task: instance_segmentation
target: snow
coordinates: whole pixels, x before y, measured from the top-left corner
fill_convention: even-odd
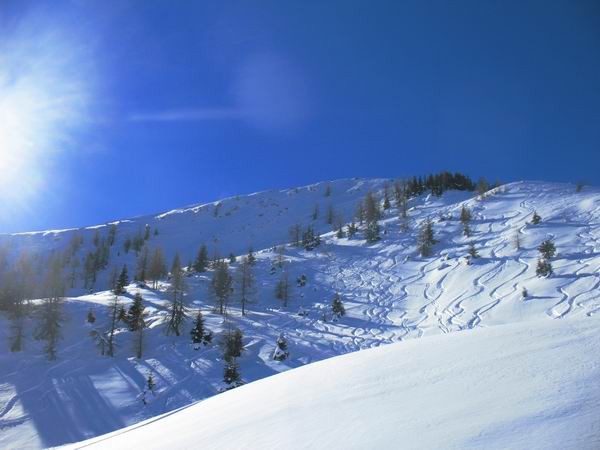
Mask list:
[[[600,432],[597,417],[600,395],[596,381],[600,373],[598,363],[590,361],[590,355],[600,352],[600,318],[583,320],[569,319],[554,323],[546,321],[524,322],[408,341],[365,351],[353,353],[306,366],[240,387],[177,411],[89,441],[66,447],[72,449],[142,448],[146,449],[177,448],[346,449],[383,448],[438,449],[502,449],[513,448],[542,449],[597,449],[600,445]]]
[[[347,425],[373,439],[371,447],[384,446],[385,435],[379,436],[371,415],[382,421],[398,419],[396,439],[413,436],[410,448],[526,448],[535,435],[550,448],[567,438],[578,445],[561,447],[589,448],[593,430],[572,421],[585,419],[587,408],[598,404],[596,394],[587,391],[586,377],[597,376],[598,353],[593,342],[600,299],[600,190],[588,187],[579,194],[572,185],[538,182],[517,182],[495,189],[481,200],[466,192],[446,192],[442,197],[424,196],[410,201],[410,232],[401,232],[395,208],[387,212],[382,222],[382,241],[368,246],[363,239],[336,239],[324,219],[329,203],[348,220],[368,189],[381,190],[386,180],[354,180],[330,181],[296,189],[266,192],[222,200],[218,218],[213,215],[216,202],[117,223],[117,242],[109,265],[135,267],[135,254],[122,252],[124,239],[148,223],[160,231],[148,241],[149,248],[162,247],[170,257],[179,251],[185,264],[205,241],[210,252],[245,254],[250,244],[257,250],[257,292],[245,318],[236,302],[230,306],[230,318],[244,333],[245,351],[237,361],[246,385],[223,394],[221,351],[217,341],[225,321],[211,309],[214,304],[208,290],[211,272],[187,278],[190,315],[201,309],[207,327],[215,333],[214,343],[195,351],[189,338],[190,320],[181,337],[165,337],[163,321],[168,303],[166,282],[156,290],[131,286],[120,300],[127,305],[138,290],[144,296],[148,325],[144,358],[134,359],[132,333],[119,329],[116,358],[101,357],[88,335],[85,317],[90,307],[96,311],[96,329],[104,329],[112,293],[104,291],[110,268],[101,274],[92,294],[77,286],[63,305],[68,317],[58,351],[58,361],[46,362],[39,342],[28,339],[23,352],[12,354],[4,344],[0,349],[0,448],[38,448],[85,440],[188,406],[197,400],[204,401],[170,417],[198,410],[199,417],[189,431],[178,427],[176,435],[194,432],[201,447],[219,448],[218,431],[230,426],[229,439],[238,439],[238,429],[254,429],[255,448],[265,441],[280,448],[343,441],[348,433],[322,428]],[[313,252],[287,247],[285,268],[294,287],[289,306],[285,309],[273,294],[282,269],[271,275],[272,247],[289,241],[288,228],[294,224],[311,225],[324,234],[322,245]],[[9,243],[13,257],[27,247],[46,252],[66,247],[74,230],[0,236],[0,242]],[[558,253],[552,262],[556,275],[544,280],[535,276],[538,244],[549,237],[555,241]],[[433,218],[437,243],[431,258],[418,257],[415,243],[418,224],[427,217]],[[219,402],[224,411],[255,411],[222,423],[211,417],[214,433],[203,426],[202,411]],[[463,203],[471,208],[473,236],[465,238],[458,218]],[[330,304],[336,291],[342,296],[347,316],[332,322]],[[276,340],[283,331],[290,356],[282,362],[273,361]],[[78,231],[86,237],[80,256],[88,253],[95,230],[106,233],[106,225]],[[157,385],[146,406],[142,401],[147,374],[152,373]],[[481,257],[466,265],[468,243],[474,242]],[[338,421],[334,411],[356,401],[357,408]],[[9,327],[5,317],[0,315],[0,342],[5,342]],[[255,409],[230,405],[250,395]],[[543,218],[536,227],[528,223],[535,209]],[[310,216],[315,204],[320,204],[320,218],[314,223]],[[396,380],[403,390],[394,393],[386,380]],[[307,286],[297,288],[294,281],[304,273]],[[373,413],[369,392],[382,407]],[[290,379],[308,383],[297,392]],[[518,232],[522,247],[517,250],[511,242]],[[284,419],[269,416],[271,403]],[[356,368],[357,375],[345,372],[344,363]],[[256,388],[271,400],[256,399]],[[315,414],[317,403],[329,416]],[[325,186],[331,185],[331,197],[324,197]],[[525,300],[520,293],[524,286],[530,293]],[[34,324],[29,320],[26,329],[29,337]],[[581,411],[568,406],[577,399]],[[381,373],[370,365],[382,365]]]

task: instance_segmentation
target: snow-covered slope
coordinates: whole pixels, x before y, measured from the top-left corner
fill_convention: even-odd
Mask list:
[[[382,188],[384,180],[345,180],[330,183],[332,196],[324,196],[326,182],[312,187],[265,193],[223,201],[221,217],[214,217],[214,205],[203,212],[195,212],[198,207],[119,224],[116,247],[120,247],[126,236],[148,223],[160,230],[146,245],[163,247],[169,256],[181,251],[185,260],[197,251],[197,246],[216,235],[220,253],[245,253],[249,244],[260,250],[256,267],[257,287],[248,316],[242,317],[234,294],[229,319],[244,332],[245,351],[238,361],[244,381],[249,382],[334,356],[400,341],[406,346],[411,339],[445,334],[428,342],[440,342],[457,331],[522,322],[525,330],[533,320],[549,330],[568,322],[586,328],[600,305],[600,190],[590,187],[577,194],[573,185],[520,181],[495,189],[482,201],[465,192],[446,192],[441,198],[425,196],[410,201],[410,231],[401,231],[397,209],[388,210],[381,224],[384,233],[380,242],[367,246],[362,237],[337,239],[331,232],[323,237],[323,244],[314,251],[286,247],[284,268],[272,273],[273,245],[288,241],[288,227],[295,223],[312,224],[323,233],[330,230],[323,217],[330,203],[347,221],[367,190]],[[181,338],[164,336],[168,284],[162,283],[158,291],[131,285],[121,301],[127,304],[137,291],[145,298],[150,328],[146,334],[146,350],[141,360],[134,358],[131,333],[123,329],[117,334],[118,350],[115,358],[101,357],[88,335],[90,330],[83,322],[90,306],[99,318],[94,327],[100,331],[106,327],[106,307],[113,295],[102,291],[89,294],[74,290],[64,306],[69,319],[65,324],[56,362],[46,362],[39,342],[27,339],[25,352],[13,354],[0,346],[0,448],[36,448],[74,442],[105,433],[213,396],[223,388],[221,351],[216,343],[197,351],[189,345],[189,323]],[[188,278],[189,291],[186,300],[192,314],[201,309],[209,328],[218,336],[224,325],[223,318],[211,310],[214,303],[208,289],[211,272]],[[72,231],[5,236],[14,253],[27,246],[48,250],[66,245]],[[549,237],[555,241],[559,253],[553,261],[555,275],[547,279],[535,277],[538,244]],[[435,236],[438,241],[430,258],[418,257],[415,244],[418,225],[427,217],[433,218]],[[294,287],[288,308],[274,298],[274,287],[284,270],[292,281],[302,274],[309,279],[305,287]],[[278,333],[284,332],[289,344],[290,358],[280,363],[271,359]],[[472,237],[464,238],[458,216],[463,203],[473,210]],[[330,306],[334,292],[341,293],[348,315],[336,322],[331,321]],[[157,383],[156,393],[145,406],[141,400],[147,373],[152,373]],[[135,256],[113,252],[110,263],[134,265]],[[481,256],[468,265],[464,257],[469,243],[475,244]],[[5,342],[9,330],[8,321],[0,314],[0,342]],[[571,350],[553,356],[568,370]],[[538,226],[529,224],[534,209],[543,217]],[[311,213],[316,203],[320,204],[320,218],[312,222]],[[598,365],[597,353],[587,352],[588,364]],[[460,408],[460,404],[440,403],[440,408]],[[517,234],[521,238],[519,250],[511,243]],[[86,245],[91,245],[92,228],[86,232]],[[419,404],[405,403],[406,410],[419,409]],[[31,336],[33,321],[27,322],[27,336]],[[563,415],[552,419],[563,427]],[[526,299],[521,296],[523,286],[530,292]],[[302,307],[308,315],[297,315]]]
[[[409,341],[346,355],[310,365],[246,385],[183,409],[95,439],[68,447],[72,449],[181,448],[226,449],[357,449],[380,448],[435,449],[596,449],[600,447],[600,431],[597,420],[600,397],[597,381],[600,375],[597,355],[600,351],[600,319],[568,320],[557,322],[526,322]]]

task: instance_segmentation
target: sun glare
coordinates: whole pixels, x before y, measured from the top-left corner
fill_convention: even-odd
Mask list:
[[[86,102],[89,85],[82,81],[84,72],[80,58],[79,49],[72,47],[69,41],[51,26],[43,30],[36,21],[36,29],[26,23],[11,32],[2,29],[0,48],[0,199],[4,205],[14,206],[26,203],[45,186],[48,170],[57,156],[68,148],[70,132],[82,126],[86,120]]]

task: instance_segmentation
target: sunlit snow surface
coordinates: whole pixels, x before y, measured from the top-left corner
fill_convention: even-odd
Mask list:
[[[111,264],[135,266],[135,255],[122,252],[123,239],[147,223],[160,230],[147,245],[163,247],[169,257],[179,250],[185,263],[194,256],[201,241],[224,256],[231,251],[242,255],[250,244],[258,251],[257,292],[248,317],[241,318],[237,304],[231,307],[232,319],[244,332],[245,352],[239,360],[242,376],[248,382],[326,358],[394,342],[404,342],[372,352],[358,354],[285,374],[281,377],[240,388],[179,413],[199,415],[195,421],[188,415],[173,435],[207,448],[224,448],[217,431],[227,434],[233,442],[246,436],[250,447],[378,447],[409,438],[407,448],[594,448],[592,436],[600,431],[589,417],[589,408],[597,410],[598,400],[590,380],[598,379],[597,322],[592,316],[600,307],[600,190],[588,188],[577,194],[574,186],[536,182],[513,183],[495,190],[484,200],[476,200],[470,193],[450,192],[439,198],[424,196],[410,202],[411,231],[401,232],[395,208],[385,213],[383,241],[369,247],[361,240],[336,239],[331,232],[315,252],[286,248],[287,270],[293,282],[302,273],[309,279],[306,287],[295,287],[289,307],[284,309],[273,294],[282,269],[271,275],[272,246],[289,241],[288,228],[295,223],[309,224],[315,203],[321,205],[315,228],[327,233],[332,227],[324,222],[329,204],[348,221],[367,189],[381,190],[386,180],[344,180],[331,182],[332,196],[324,197],[325,183],[303,188],[268,192],[224,200],[215,218],[215,203],[118,223],[118,237]],[[35,448],[73,442],[100,435],[215,395],[222,387],[222,362],[217,344],[195,351],[189,344],[187,330],[181,338],[164,337],[165,284],[157,291],[141,289],[150,314],[145,356],[140,362],[133,357],[131,332],[119,332],[117,358],[99,357],[84,323],[87,310],[94,306],[98,319],[96,328],[103,329],[110,293],[102,292],[70,298],[64,306],[69,315],[56,363],[45,362],[39,343],[28,340],[24,353],[10,354],[5,345],[0,351],[0,448]],[[213,301],[207,291],[210,273],[188,278],[190,308],[202,308],[208,326],[218,334],[223,318],[211,312]],[[4,235],[16,255],[20,248],[31,247],[47,251],[67,244],[73,231]],[[552,279],[538,279],[535,274],[538,244],[546,238],[553,238],[558,250]],[[426,217],[432,217],[438,243],[431,258],[418,258],[415,247],[417,225]],[[322,306],[330,304],[334,291],[342,294],[348,315],[338,322],[322,321]],[[288,339],[290,358],[283,362],[272,361],[273,344],[282,330]],[[472,238],[464,238],[458,217],[463,200],[473,210]],[[144,407],[140,396],[149,371],[157,382],[156,396]],[[149,426],[147,446],[161,442],[151,433],[167,433],[170,418]],[[469,242],[473,241],[482,257],[469,266],[464,259]],[[86,242],[82,255],[90,249],[94,228],[83,231]],[[534,209],[543,217],[538,226],[528,224]],[[518,251],[511,241],[518,232],[522,246]],[[97,289],[105,289],[106,274],[100,277]],[[139,290],[133,284],[123,302]],[[524,300],[520,292],[525,286],[531,295]],[[307,317],[297,315],[300,306],[309,312]],[[2,334],[8,333],[8,324],[2,319]],[[243,402],[257,403],[251,411]],[[112,447],[128,446],[115,440]],[[564,441],[578,445],[557,446]]]

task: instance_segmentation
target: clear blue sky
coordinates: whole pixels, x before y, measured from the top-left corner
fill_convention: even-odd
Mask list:
[[[600,182],[600,1],[306,1],[116,1],[98,0],[48,1],[4,0],[0,2],[0,40],[10,44],[0,45],[0,131],[11,136],[0,152],[19,154],[9,165],[0,154],[0,166],[21,167],[11,178],[10,196],[0,217],[0,232],[87,225],[216,199],[223,196],[344,177],[394,177],[448,170],[505,181],[529,179]],[[23,126],[15,128],[7,116]]]

